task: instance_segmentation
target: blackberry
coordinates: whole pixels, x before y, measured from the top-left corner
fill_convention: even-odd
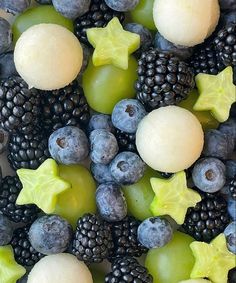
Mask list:
[[[157,49],[152,49],[152,48],[147,51],[143,52],[138,62],[138,79],[135,84],[135,88],[137,92],[137,98],[145,107],[147,111],[151,111],[160,107],[178,104],[181,100],[185,99],[194,86],[194,74],[192,68],[190,68],[188,64],[171,54],[160,53]]]
[[[83,90],[76,80],[70,84],[62,89],[50,91],[46,91],[42,97],[43,119],[43,127],[49,131],[56,130],[67,125],[74,126],[85,126],[89,122],[90,116],[89,107],[83,92]]]
[[[18,223],[22,222],[25,223],[31,223],[36,219],[39,212],[39,209],[34,205],[20,205],[20,206],[15,203],[18,196],[22,188],[22,185],[18,177],[9,176],[5,176],[7,177],[4,177],[0,186],[0,212],[7,216],[11,221]]]
[[[140,257],[142,254],[147,252],[147,249],[140,244],[137,237],[137,232],[138,228],[141,223],[141,222],[130,216],[128,216],[119,222],[114,222],[111,226],[112,236],[114,244],[114,247],[111,254],[110,259],[113,260],[114,258],[126,256]]]
[[[40,95],[39,91],[33,88],[28,90],[28,86],[22,78],[18,77],[12,77],[0,83],[0,116],[1,126],[7,131],[12,133],[19,132],[27,133],[31,132],[38,123],[41,114],[40,107]]]
[[[236,176],[230,181],[229,186],[229,193],[232,198],[232,199],[236,200]]]
[[[87,28],[100,27],[105,27],[111,19],[115,17],[119,18],[120,22],[123,22],[125,17],[124,13],[115,11],[108,7],[105,2],[104,0],[92,0],[90,6],[90,8],[88,12],[82,16],[76,19],[74,23],[75,34],[82,43],[89,44],[86,33]]]
[[[15,260],[21,265],[26,266],[31,266],[37,263],[44,255],[36,251],[32,246],[29,240],[28,232],[30,227],[26,225],[26,227],[19,228],[14,231],[13,237],[10,243],[13,249],[14,253]]]
[[[83,261],[87,263],[97,263],[101,262],[108,257],[113,246],[112,238],[110,228],[105,221],[100,218],[98,215],[87,214],[78,220],[76,231],[74,237],[72,247],[72,252],[78,259]]]
[[[230,24],[225,27],[219,31],[214,41],[215,47],[220,59],[225,66],[236,66],[236,24],[234,23],[235,24]]]
[[[213,239],[218,235],[223,232],[225,228],[230,222],[230,217],[227,210],[227,203],[221,195],[215,194],[206,193],[200,192],[202,199],[194,208],[189,208],[187,212],[184,224],[182,226],[185,232],[195,238],[196,240],[201,241],[209,242]]]
[[[115,260],[112,264],[112,269],[111,273],[107,274],[105,278],[105,283],[112,283],[119,282],[126,283],[124,282],[145,283],[152,283],[153,279],[151,275],[149,273],[148,275],[148,270],[144,267],[140,265],[136,259],[131,257],[122,257],[124,258],[119,258]]]
[[[236,281],[236,268],[234,268],[230,270],[228,274],[228,283],[235,283]]]
[[[122,131],[118,129],[116,129],[115,134],[118,144],[120,152],[124,151],[128,151],[135,152],[136,154],[137,150],[135,141],[136,139],[136,135],[134,134],[130,134]]]
[[[28,134],[24,134],[20,133],[11,136],[8,147],[9,151],[8,159],[10,164],[12,168],[16,170],[22,168],[35,169],[39,167],[50,155],[48,149],[48,135],[40,128],[35,128],[32,132]]]
[[[214,75],[216,75],[225,68],[224,67],[223,65],[220,61],[219,57],[216,52],[214,44],[211,41],[210,43],[201,45],[198,47],[191,57],[189,61],[189,65],[193,68],[195,75],[202,73]]]

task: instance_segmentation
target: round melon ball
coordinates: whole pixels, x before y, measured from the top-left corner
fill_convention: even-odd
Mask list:
[[[84,263],[80,261],[74,256],[69,254],[63,253],[64,254],[59,254],[47,256],[43,258],[37,263],[35,265],[29,274],[27,283],[93,283],[92,275],[87,267]]]
[[[158,171],[173,173],[189,168],[199,157],[203,149],[204,137],[203,131],[200,123],[196,117],[189,111],[183,108],[176,106],[170,106],[166,107],[163,107],[153,111],[146,116],[140,123],[136,135],[136,143],[138,151],[142,159],[152,168]]]
[[[168,40],[176,45],[189,46],[187,47],[194,46],[203,42],[206,38],[212,34],[216,27],[219,19],[220,13],[220,9],[219,5],[218,0],[170,0],[155,0],[153,10],[153,16],[155,24],[159,32]]]
[[[43,90],[52,90],[65,87],[75,79],[79,73],[82,65],[83,57],[83,52],[80,43],[73,33],[67,29],[59,25],[53,24],[40,24],[32,27],[25,31],[20,37],[16,44],[14,54],[14,59],[17,71],[30,87],[34,87]]]

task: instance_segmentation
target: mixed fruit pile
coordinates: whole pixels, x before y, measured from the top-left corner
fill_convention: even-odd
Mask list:
[[[9,163],[15,174],[0,177],[0,283],[184,283],[236,283],[236,22],[236,0],[37,0],[36,4],[28,0],[2,0],[0,4],[0,10],[8,17],[0,17],[0,154],[7,154]]]

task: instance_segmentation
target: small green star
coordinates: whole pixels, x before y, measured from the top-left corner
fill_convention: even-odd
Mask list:
[[[216,119],[220,122],[226,121],[229,117],[230,110],[231,106],[236,100],[236,87],[233,83],[233,72],[232,67],[227,67],[221,72],[217,75],[199,74],[195,77],[197,87],[199,91],[200,95],[198,99],[193,108],[194,110],[199,111],[205,111],[209,110]]]
[[[228,250],[224,234],[221,234],[215,238],[210,244],[204,242],[200,242],[196,241],[190,244],[190,247],[196,260],[193,269],[191,273],[191,278],[198,278],[205,277],[209,278],[212,282],[217,283],[227,283],[228,271],[236,266],[236,256]]]
[[[22,277],[26,272],[25,268],[15,262],[13,250],[11,246],[2,246],[4,247],[0,247],[0,283],[16,283],[16,281]]]
[[[184,171],[182,171],[177,173],[172,177],[168,179],[152,178],[150,180],[152,188],[155,193],[155,196],[151,204],[150,209],[154,216],[168,215],[172,217],[178,224],[183,224],[185,219],[186,214],[189,207],[194,207],[197,203],[201,201],[201,196],[195,191],[188,188],[187,187],[186,175]]]
[[[17,199],[16,203],[19,205],[31,204],[35,204],[43,211],[48,214],[53,213],[55,209],[57,201],[57,196],[61,193],[70,188],[71,186],[70,184],[59,177],[59,171],[57,163],[52,159],[47,159],[37,170],[23,169],[16,170],[23,187]]]
[[[93,28],[87,29],[87,36],[89,41],[95,49],[93,55],[93,62],[94,66],[99,66],[103,65],[112,64],[117,67],[123,69],[128,69],[129,55],[138,49],[140,45],[140,35],[126,31],[125,31],[120,23],[118,18],[114,17],[108,24],[105,28]]]

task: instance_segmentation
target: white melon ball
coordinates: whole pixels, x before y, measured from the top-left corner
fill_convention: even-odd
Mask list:
[[[17,71],[30,87],[34,87],[43,90],[52,90],[65,87],[75,79],[79,73],[82,65],[83,57],[83,51],[79,41],[72,32],[62,26],[54,24],[39,24],[30,28],[23,33],[16,44],[14,54],[14,59]]]
[[[29,274],[27,283],[93,283],[92,276],[88,268],[84,263],[80,261],[74,256],[70,254],[63,253],[63,254],[50,255],[43,258],[37,263],[35,265]]]
[[[181,281],[178,283],[211,283],[211,281],[204,279],[191,279],[187,280]]]
[[[168,40],[173,43],[177,45],[190,46],[194,46],[203,42],[206,38],[212,34],[216,27],[219,19],[220,13],[220,9],[218,1],[219,0],[155,0],[153,10],[153,16],[155,24],[160,33]]]
[[[146,116],[140,123],[136,135],[136,143],[138,151],[142,159],[152,168],[159,171],[173,173],[189,168],[199,157],[203,149],[204,137],[203,131],[200,123],[196,117],[189,111],[180,107],[174,106],[170,106],[166,107],[163,107],[153,111]]]

